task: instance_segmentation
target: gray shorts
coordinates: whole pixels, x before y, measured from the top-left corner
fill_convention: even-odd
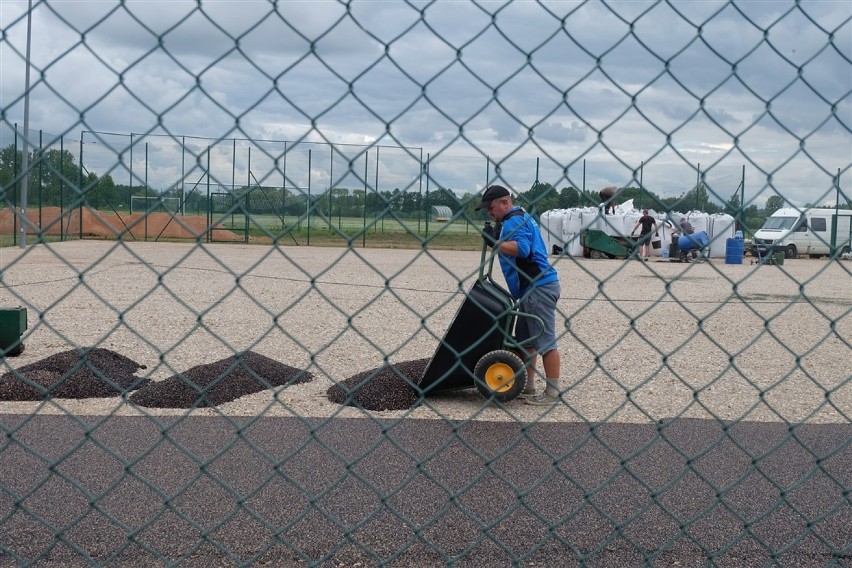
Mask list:
[[[551,282],[534,288],[532,292],[520,302],[520,311],[540,317],[544,325],[543,333],[534,343],[535,349],[542,354],[556,348],[555,325],[556,305],[561,293],[561,288],[559,282]],[[522,341],[531,337],[540,331],[540,326],[538,322],[522,316],[518,316],[515,329],[517,340]]]

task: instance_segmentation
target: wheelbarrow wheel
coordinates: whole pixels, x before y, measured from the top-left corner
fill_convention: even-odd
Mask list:
[[[507,402],[517,397],[523,390],[526,380],[526,373],[523,361],[516,354],[506,350],[498,350],[487,353],[479,359],[475,367],[474,372],[476,379],[476,387],[485,398],[493,398],[501,402]]]

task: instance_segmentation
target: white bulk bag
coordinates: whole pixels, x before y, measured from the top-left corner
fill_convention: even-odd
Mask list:
[[[621,204],[616,205],[616,213],[620,213],[623,215],[634,212],[634,208],[633,199],[630,199]]]
[[[549,254],[553,252],[553,246],[555,245],[561,248],[562,230],[564,217],[563,210],[549,210],[541,214],[540,221],[540,230],[542,237],[545,242],[547,250]]]
[[[564,249],[565,254],[574,257],[583,257],[583,248],[581,242],[580,233],[572,233],[565,236]]]
[[[588,229],[593,229],[604,230],[603,223],[601,216],[601,212],[596,208],[584,208],[581,212],[581,231]]]
[[[735,221],[733,217],[727,214],[715,214],[710,216],[711,231],[707,231],[711,238],[710,245],[710,256],[714,258],[722,258],[726,257],[727,251],[727,239],[734,237],[735,229]]]
[[[686,215],[689,222],[693,227],[696,233],[703,231],[710,235],[710,220],[709,216],[706,212],[696,211],[692,211]]]
[[[623,220],[625,228],[625,236],[631,236],[633,234],[638,237],[640,232],[641,228],[636,228],[635,234],[632,232],[642,214],[640,212],[633,210],[635,211],[625,214]]]
[[[603,229],[606,234],[612,236],[625,236],[624,225],[624,216],[621,214],[607,214],[602,218],[604,225]]]
[[[582,222],[581,210],[578,208],[572,208],[565,211],[563,225],[563,235],[573,234],[577,234],[581,232]],[[567,239],[563,239],[564,242]]]

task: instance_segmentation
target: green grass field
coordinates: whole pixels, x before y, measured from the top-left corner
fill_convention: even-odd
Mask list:
[[[275,241],[283,245],[340,246],[362,246],[378,248],[422,248],[426,243],[431,248],[462,250],[477,250],[481,245],[480,229],[467,221],[456,221],[451,223],[431,221],[402,221],[392,218],[381,219],[344,217],[328,219],[319,217],[305,218],[287,217],[281,218],[274,215],[252,215],[247,223],[244,215],[221,216],[222,226],[243,235],[247,228],[251,243],[270,243]]]
[[[15,235],[7,234],[0,234],[0,248],[5,247],[18,246],[20,241],[20,237]],[[40,242],[37,236],[29,234],[27,240],[27,244],[30,245],[38,244],[41,242],[57,242],[61,239],[57,236],[44,236],[43,240]],[[71,240],[71,237],[66,236],[65,240]]]
[[[373,218],[337,217],[330,219],[314,216],[309,219],[305,217],[281,217],[270,214],[251,215],[247,221],[246,216],[241,214],[228,215],[214,214],[213,221],[242,237],[248,236],[248,242],[252,244],[270,244],[275,243],[285,246],[345,246],[379,248],[399,248],[416,249],[425,247],[447,250],[478,250],[481,246],[480,227],[463,220],[448,223],[422,220],[402,221],[392,218]],[[17,235],[1,234],[0,247],[18,246]],[[44,236],[44,242],[55,242],[60,240],[58,236]],[[36,236],[31,234],[28,238],[28,244],[35,244],[39,242]],[[64,240],[77,239],[78,235],[70,234],[65,236]],[[244,238],[238,242],[246,242]],[[176,239],[161,239],[171,241]]]

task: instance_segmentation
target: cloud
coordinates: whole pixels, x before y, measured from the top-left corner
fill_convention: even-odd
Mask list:
[[[572,141],[581,142],[586,139],[588,132],[586,127],[577,121],[573,121],[566,126],[563,122],[549,122],[534,129],[534,134],[536,138],[541,138],[545,140],[560,143]]]
[[[476,191],[498,167],[507,184],[525,189],[537,178],[559,185],[625,185],[643,174],[643,183],[660,194],[691,187],[697,168],[726,181],[745,166],[749,188],[774,187],[794,203],[812,200],[810,187],[830,187],[838,167],[842,170],[841,187],[849,187],[852,138],[852,39],[852,8],[846,3],[744,3],[735,10],[723,2],[677,3],[437,2],[422,6],[380,1],[326,2],[108,2],[58,0],[37,4],[33,14],[32,128],[75,137],[82,130],[206,137],[212,146],[229,139],[279,140],[352,144],[362,155],[378,145],[402,145],[434,157],[431,184]],[[0,45],[0,91],[5,133],[22,121],[26,1],[0,1],[4,35]],[[172,163],[149,175],[167,187],[178,169]],[[414,188],[422,182],[404,166],[396,183]],[[322,179],[339,178],[341,165],[324,174],[313,168]],[[390,160],[379,169],[392,179]]]

